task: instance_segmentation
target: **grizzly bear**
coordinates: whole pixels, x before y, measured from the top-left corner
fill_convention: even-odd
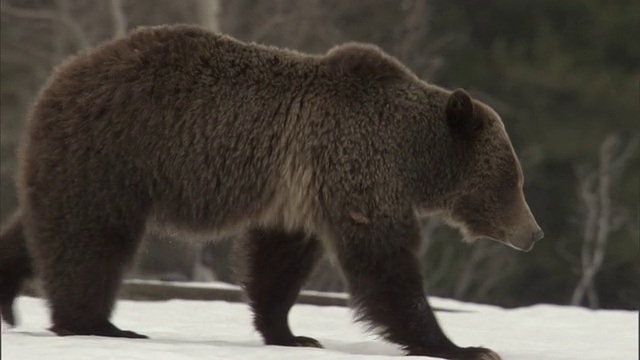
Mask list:
[[[524,199],[522,171],[501,119],[493,110],[460,89],[452,91],[424,82],[394,58],[373,45],[346,43],[318,56],[246,42],[185,24],[143,28],[75,56],[57,68],[38,96],[30,112],[23,143],[18,180],[20,210],[1,234],[0,293],[1,312],[8,322],[15,322],[11,306],[24,280],[33,272],[40,280],[53,317],[51,331],[59,335],[90,335],[137,338],[146,336],[119,329],[109,321],[125,267],[132,261],[144,232],[153,227],[197,237],[243,232],[245,238],[238,242],[245,260],[242,281],[255,317],[254,324],[267,344],[290,346],[321,346],[315,339],[293,335],[287,323],[288,312],[324,248],[344,272],[357,320],[368,322],[382,337],[403,347],[409,354],[458,359],[498,359],[496,352],[480,347],[458,347],[443,333],[424,294],[414,247],[421,240],[417,216],[437,215],[461,231],[467,242],[486,237],[526,251],[543,235]]]

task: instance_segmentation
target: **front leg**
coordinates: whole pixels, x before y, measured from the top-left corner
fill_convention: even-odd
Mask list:
[[[357,313],[357,320],[368,322],[387,340],[399,344],[411,355],[420,355],[450,359],[500,360],[499,355],[488,349],[471,347],[467,348],[458,347],[446,336],[437,321],[423,291],[422,282],[417,260],[409,247],[421,236],[415,220],[409,211],[407,217],[379,216],[366,222],[345,220],[336,228],[335,245],[339,261],[347,279],[352,303]]]
[[[243,267],[239,269],[240,282],[245,290],[251,307],[254,313],[254,325],[263,337],[265,344],[272,345],[311,347],[323,347],[318,341],[310,337],[293,335],[288,323],[288,315],[297,298],[302,285],[314,268],[322,252],[317,239],[302,232],[288,232],[281,229],[253,228],[248,231],[245,238],[237,240],[235,255],[241,258],[237,260]]]

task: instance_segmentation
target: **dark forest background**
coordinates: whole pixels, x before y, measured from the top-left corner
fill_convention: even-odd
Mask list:
[[[459,234],[433,219],[424,220],[424,240],[418,254],[424,261],[425,284],[428,294],[510,307],[539,303],[575,304],[596,308],[637,309],[640,292],[639,234],[640,160],[639,82],[640,68],[640,2],[633,0],[493,0],[399,0],[340,1],[336,0],[272,1],[242,0],[49,0],[0,0],[1,187],[0,215],[4,220],[16,207],[15,187],[16,151],[27,109],[53,67],[72,54],[121,35],[138,26],[183,22],[194,23],[244,39],[318,53],[346,40],[373,42],[400,59],[425,80],[450,88],[462,87],[500,112],[525,170],[527,200],[547,236],[529,253],[521,253],[496,243],[462,244]],[[150,235],[132,277],[204,281],[211,280],[234,281],[227,256],[231,241],[202,245]],[[306,287],[310,289],[340,291],[345,288],[338,271],[324,260]]]

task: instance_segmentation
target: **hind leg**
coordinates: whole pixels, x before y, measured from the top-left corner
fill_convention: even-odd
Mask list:
[[[96,214],[81,216],[67,212],[63,217],[58,216],[36,217],[31,221],[29,241],[37,269],[52,312],[52,326],[50,330],[61,336],[76,335],[91,335],[112,337],[141,338],[147,337],[131,331],[120,330],[109,321],[125,266],[132,260],[142,232],[142,222],[128,222],[100,219],[96,219]]]
[[[241,240],[241,248],[244,266],[241,282],[246,291],[254,316],[254,325],[261,334],[266,344],[270,345],[293,346],[322,347],[319,342],[312,338],[301,336],[294,336],[288,324],[288,314],[296,299],[303,284],[313,269],[321,253],[320,243],[317,239],[306,235],[302,232],[292,233],[274,229],[251,229],[246,238]]]
[[[21,289],[23,284],[27,278],[31,277],[32,273],[31,260],[26,245],[26,241],[23,234],[22,218],[20,212],[16,212],[0,232],[0,314],[5,321],[11,325],[16,325],[16,320],[13,308],[13,304]]]

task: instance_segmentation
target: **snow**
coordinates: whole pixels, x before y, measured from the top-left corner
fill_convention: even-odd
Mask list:
[[[204,282],[200,282],[172,281],[150,280],[142,279],[130,279],[125,281],[126,283],[130,283],[160,285],[175,285],[184,287],[205,288],[231,289],[238,290],[241,288],[237,285],[231,284],[219,281]]]
[[[49,326],[48,310],[41,299],[22,296],[16,300],[16,307],[21,323],[17,328],[9,328],[3,323],[2,338],[2,359],[40,360],[122,359],[158,360],[219,359],[397,359],[404,354],[395,346],[364,332],[363,326],[352,322],[350,310],[342,307],[322,307],[298,304],[291,310],[290,323],[295,334],[314,337],[324,345],[326,349],[264,346],[251,324],[251,314],[246,304],[217,301],[199,301],[175,300],[160,302],[148,302],[120,300],[112,320],[119,327],[149,335],[151,339],[141,340],[86,337],[57,337],[45,329]],[[613,359],[617,360],[638,359],[638,311],[594,311],[582,308],[542,305],[508,310],[492,306],[472,304],[437,298],[429,298],[434,307],[463,310],[459,312],[436,312],[437,316],[445,330],[457,344],[467,346],[486,346],[496,351],[506,360]]]
[[[218,289],[227,290],[242,291],[242,288],[238,285],[228,283],[220,281],[209,281],[205,282],[191,281],[167,281],[157,280],[135,279],[127,279],[124,283],[137,284],[164,285],[174,286],[184,288],[199,288]],[[302,294],[314,295],[333,298],[347,299],[347,293],[322,291],[306,290],[301,290]]]

